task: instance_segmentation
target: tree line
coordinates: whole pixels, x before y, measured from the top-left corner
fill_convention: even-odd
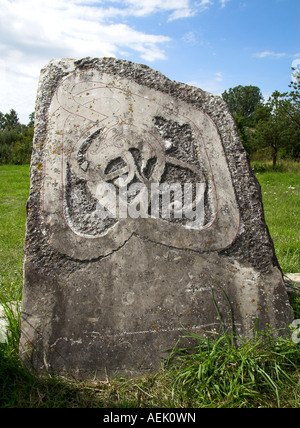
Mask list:
[[[236,121],[240,138],[251,158],[271,160],[275,168],[279,158],[288,158],[300,161],[300,70],[293,70],[294,80],[289,84],[290,91],[283,93],[275,90],[268,100],[264,100],[261,90],[255,86],[244,86],[240,85],[223,92],[222,97],[227,104]],[[28,125],[21,124],[15,110],[11,109],[9,113],[4,114],[0,112],[0,164],[30,164],[34,126],[34,112],[29,117]]]
[[[272,94],[266,102],[259,88],[255,86],[237,86],[226,91],[222,95],[222,97],[229,107],[236,121],[240,137],[244,146],[251,158],[271,160],[274,168],[275,168],[279,158],[288,158],[300,161],[300,71],[292,68],[294,79],[290,83],[288,92],[282,93],[276,90]]]
[[[26,125],[20,123],[17,112],[12,108],[9,113],[4,114],[0,112],[0,164],[29,164],[31,156],[34,130],[34,113],[31,113],[29,117],[29,123]]]

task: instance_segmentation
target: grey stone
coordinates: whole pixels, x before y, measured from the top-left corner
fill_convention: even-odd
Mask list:
[[[131,376],[158,369],[168,352],[187,331],[202,335],[233,329],[241,336],[250,335],[257,318],[260,328],[287,329],[293,318],[282,274],[264,218],[260,187],[251,169],[247,155],[239,139],[236,126],[227,106],[221,98],[184,84],[172,81],[146,66],[111,58],[94,59],[86,58],[77,61],[65,59],[51,61],[41,72],[36,105],[34,145],[31,166],[31,189],[27,207],[28,217],[25,250],[22,325],[20,353],[33,368],[57,373],[70,372],[101,377],[124,373]],[[190,183],[193,188],[193,208],[202,207],[201,215],[194,219],[174,215],[181,202],[175,192],[167,205],[173,215],[164,218],[161,211],[153,215],[154,200],[150,200],[148,191],[153,183],[169,185]],[[99,193],[99,185],[109,185],[119,197],[123,187],[120,177],[125,177],[127,184],[138,183],[144,186],[142,190],[128,197],[129,206],[141,216],[99,216],[99,210],[103,205],[103,195]],[[195,197],[195,189],[202,188],[201,198]],[[146,195],[147,208],[143,213],[141,208]]]
[[[6,341],[7,323],[7,322],[4,309],[2,305],[0,305],[0,343],[5,343]]]
[[[9,332],[9,318],[16,321],[20,319],[21,306],[21,302],[19,301],[11,301],[4,303],[0,304],[0,343],[6,343],[7,341],[7,335]]]
[[[298,273],[288,273],[284,275],[284,280],[287,292],[291,299],[294,295],[300,296],[300,274]]]

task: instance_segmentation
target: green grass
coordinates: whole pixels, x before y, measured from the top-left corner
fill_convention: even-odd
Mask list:
[[[4,345],[0,346],[0,408],[86,408],[241,408],[252,408],[263,407],[270,408],[287,407],[300,408],[299,370],[300,356],[299,345],[294,344],[290,339],[275,340],[266,335],[259,336],[254,339],[243,342],[238,348],[231,345],[230,337],[224,335],[216,340],[212,340],[197,338],[199,344],[188,352],[175,348],[169,359],[161,369],[154,374],[135,379],[118,378],[100,382],[96,380],[76,381],[69,377],[38,377],[23,366],[15,354],[9,354]]]
[[[10,302],[19,299],[22,286],[23,245],[25,230],[25,206],[29,190],[29,166],[0,166],[0,300],[5,306],[9,323],[8,344],[0,344],[0,408],[10,407],[29,408],[43,407],[47,408],[66,407],[115,407],[119,408],[138,407],[180,408],[199,407],[300,407],[300,397],[299,382],[300,344],[296,345],[289,339],[273,339],[268,335],[258,334],[255,339],[243,340],[238,348],[232,345],[232,337],[225,334],[214,341],[197,337],[198,345],[189,352],[178,349],[174,349],[166,363],[157,373],[136,379],[116,378],[101,382],[92,379],[80,382],[68,377],[38,377],[23,366],[17,355],[17,351],[20,328],[18,313],[15,313]],[[299,250],[300,246],[299,226],[300,212],[300,164],[281,164],[277,171],[272,171],[268,164],[256,163],[254,167],[262,189],[266,220],[275,244],[276,252],[284,272],[300,272]],[[297,313],[299,313],[299,299],[293,302],[298,302]]]
[[[262,192],[266,221],[275,246],[276,254],[283,272],[288,273],[300,273],[300,163],[282,162],[278,166],[274,172],[270,164],[255,162],[253,166],[262,188]]]
[[[29,192],[29,166],[16,166],[0,166],[0,278],[1,296],[5,293],[14,299],[18,298],[22,289],[23,267],[23,247],[25,234],[26,212],[26,203]]]
[[[176,356],[182,352],[182,356],[176,359],[175,365],[170,369],[174,371],[173,395],[182,397],[183,402],[200,403],[204,407],[224,407],[228,408],[249,407],[279,407],[285,405],[300,404],[296,394],[300,392],[297,384],[298,376],[294,376],[297,371],[300,360],[300,347],[288,340],[281,339],[274,340],[266,333],[256,333],[254,338],[241,340],[240,346],[234,346],[231,335],[225,334],[215,340],[196,338],[200,344],[187,356],[186,350],[174,350]],[[286,396],[283,391],[290,388],[295,388],[296,396]]]

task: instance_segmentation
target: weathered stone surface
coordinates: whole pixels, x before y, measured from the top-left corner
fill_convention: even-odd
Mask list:
[[[284,275],[284,280],[287,292],[290,297],[290,298],[296,295],[300,296],[300,274],[298,273],[289,273]]]
[[[86,58],[78,61],[64,59],[52,61],[42,70],[36,105],[34,147],[31,166],[31,191],[27,206],[28,214],[25,253],[21,353],[35,369],[46,369],[58,373],[66,370],[83,374],[96,373],[98,377],[120,373],[134,375],[159,368],[162,360],[185,330],[202,335],[220,329],[220,317],[225,328],[233,328],[241,335],[249,334],[257,318],[261,328],[286,328],[293,318],[282,276],[264,218],[259,185],[250,167],[232,116],[222,99],[190,86],[168,80],[165,76],[145,66],[110,58],[96,59]],[[153,216],[154,201],[146,198],[147,208],[140,217],[129,216],[101,217],[98,212],[103,196],[98,185],[108,185],[119,195],[123,189],[120,177],[125,177],[126,183],[143,183],[143,190],[130,196],[131,212],[142,213],[143,197],[152,184],[192,183],[195,189],[198,182],[202,190],[201,197],[193,199],[194,207],[202,207],[201,215],[194,221],[186,217],[175,217],[176,196],[168,202],[174,216],[165,219],[160,211]]]

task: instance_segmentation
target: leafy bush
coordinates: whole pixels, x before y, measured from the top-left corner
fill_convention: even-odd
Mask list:
[[[19,123],[17,113],[12,109],[9,114],[3,115],[0,111],[0,164],[14,164],[18,165],[25,164],[29,164],[30,162],[32,147],[34,125],[32,115],[29,123],[27,126]]]

